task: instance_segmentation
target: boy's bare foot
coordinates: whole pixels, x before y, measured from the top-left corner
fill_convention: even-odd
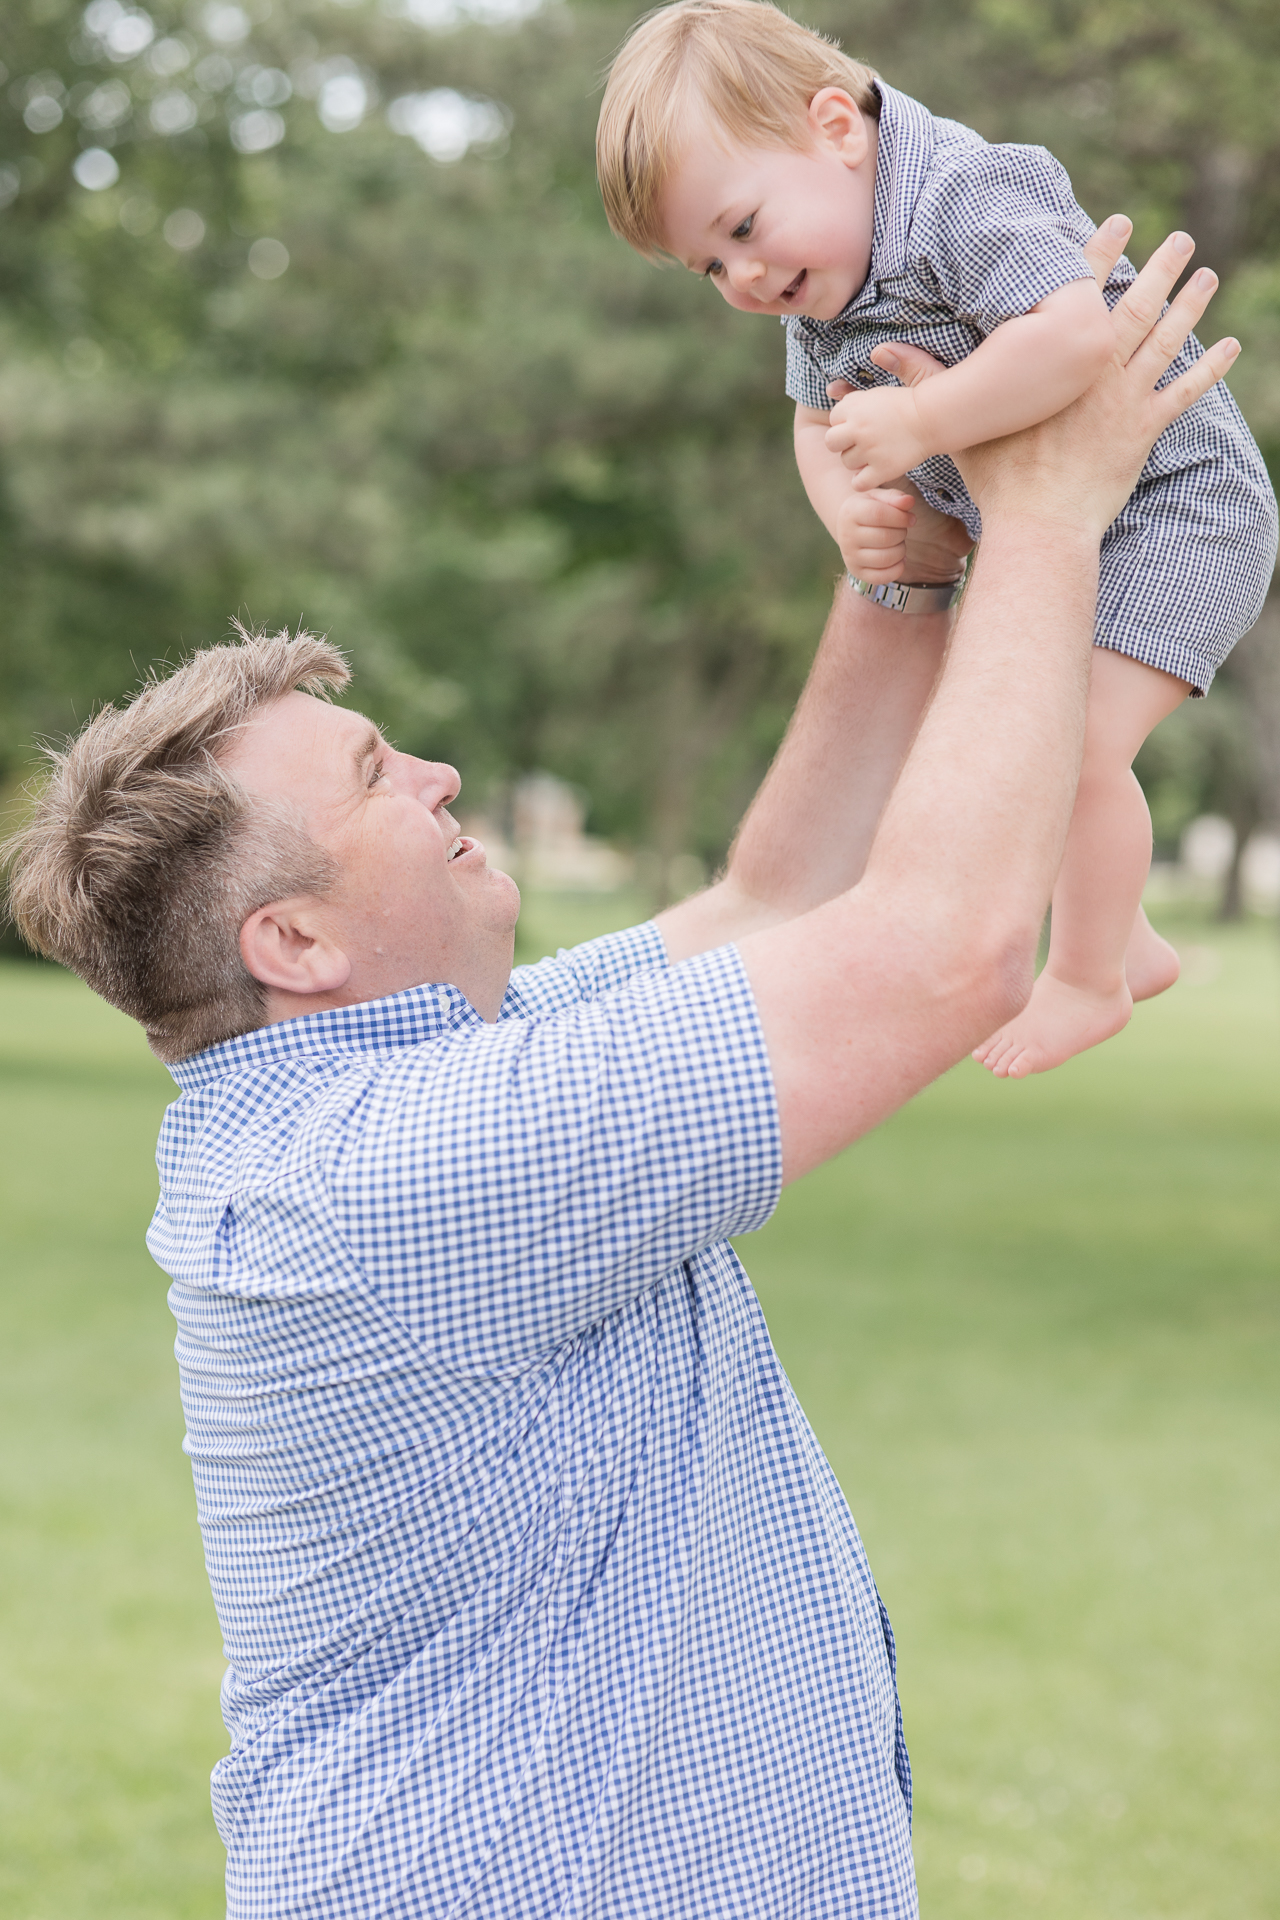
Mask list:
[[[1180,973],[1180,961],[1176,950],[1152,928],[1143,910],[1139,908],[1125,954],[1125,969],[1126,981],[1135,1002],[1151,998],[1165,991],[1177,981]]]
[[[1018,1078],[1052,1069],[1079,1053],[1098,1044],[1122,1030],[1132,1016],[1133,996],[1125,983],[1111,993],[1098,993],[1062,982],[1045,970],[1039,975],[1025,1010],[972,1052],[997,1077]]]

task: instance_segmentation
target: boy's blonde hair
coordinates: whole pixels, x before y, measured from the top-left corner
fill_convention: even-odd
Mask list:
[[[611,228],[648,259],[664,257],[658,210],[662,191],[679,160],[692,109],[701,104],[728,136],[744,143],[794,147],[808,144],[806,117],[810,101],[826,86],[846,90],[861,110],[876,118],[880,109],[872,69],[846,56],[837,45],[795,21],[766,0],[678,0],[645,16],[630,33],[610,68],[597,129],[597,172],[605,208]]]

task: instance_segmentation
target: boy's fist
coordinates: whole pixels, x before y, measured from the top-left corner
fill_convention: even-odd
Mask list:
[[[840,455],[846,468],[852,473],[854,487],[861,490],[881,488],[928,457],[916,396],[909,387],[883,387],[865,391],[851,391],[833,405],[826,440],[827,449]]]
[[[885,584],[903,577],[907,537],[920,503],[916,495],[886,488],[861,491],[852,490],[838,511],[836,537],[845,565],[851,574],[873,585]]]

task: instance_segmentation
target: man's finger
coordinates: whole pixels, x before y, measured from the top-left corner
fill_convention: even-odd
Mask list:
[[[1116,264],[1132,231],[1132,223],[1125,215],[1113,215],[1098,228],[1084,248],[1085,257],[1093,271],[1099,287],[1103,287]]]
[[[1176,357],[1206,309],[1218,285],[1217,277],[1210,269],[1200,269],[1180,291],[1169,309],[1160,316],[1143,341],[1129,357],[1128,370],[1142,383],[1153,386]]]
[[[943,365],[921,349],[903,342],[894,342],[877,346],[870,355],[873,362],[884,370],[897,376],[903,386],[913,387],[922,381],[946,370]]]
[[[1167,238],[1151,257],[1113,312],[1118,352],[1122,363],[1126,363],[1136,348],[1146,339],[1160,314],[1170,290],[1184,270],[1194,249],[1194,243],[1188,234],[1176,232]]]
[[[1241,351],[1240,341],[1229,337],[1215,343],[1186,373],[1153,395],[1153,405],[1162,431],[1225,375]]]

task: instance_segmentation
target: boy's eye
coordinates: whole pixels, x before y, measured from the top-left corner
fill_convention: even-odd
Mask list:
[[[718,259],[713,259],[703,271],[703,277],[715,278],[722,274],[724,270],[722,262]]]
[[[746,217],[731,233],[730,238],[741,241],[745,240],[750,236],[754,222],[754,215]]]

